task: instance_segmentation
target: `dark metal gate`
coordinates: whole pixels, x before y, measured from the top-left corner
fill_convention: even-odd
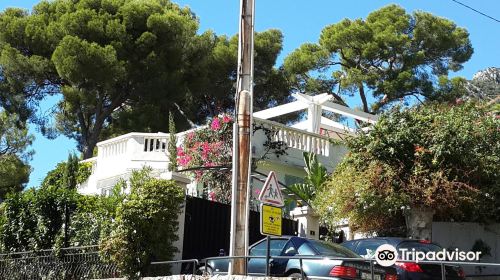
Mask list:
[[[186,211],[182,259],[199,259],[209,257],[218,256],[222,248],[227,255],[229,251],[230,227],[230,205],[188,196],[186,199]],[[250,245],[265,237],[260,234],[260,213],[251,210],[250,218],[249,231]],[[282,230],[283,235],[297,235],[298,222],[293,220],[284,218]]]

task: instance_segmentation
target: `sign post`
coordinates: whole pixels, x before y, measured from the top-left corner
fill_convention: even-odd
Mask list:
[[[262,235],[266,235],[266,276],[270,275],[269,263],[270,257],[270,236],[282,236],[282,208],[284,205],[283,197],[280,190],[278,181],[274,172],[272,170],[268,176],[260,193],[259,198],[261,202],[260,213],[260,230]]]

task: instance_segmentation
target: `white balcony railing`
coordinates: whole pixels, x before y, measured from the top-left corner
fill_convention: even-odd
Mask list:
[[[130,133],[98,143],[98,157],[103,158],[119,157],[127,155],[135,158],[137,157],[146,159],[155,154],[160,154],[166,158],[168,151],[169,136],[165,133]],[[272,130],[272,141],[283,141],[288,147],[308,152],[312,152],[324,156],[328,157],[330,153],[330,142],[328,137],[284,125],[273,121],[256,118],[254,118],[254,122],[259,125],[263,125],[267,128]],[[177,146],[190,133],[199,128],[198,128],[176,134],[178,141]]]
[[[330,143],[329,138],[321,135],[290,127],[284,125],[279,123],[254,117],[254,121],[256,124],[260,124],[273,131],[272,138],[273,141],[283,141],[289,148],[293,148],[308,152],[312,152],[320,155],[328,157],[330,153]]]
[[[134,132],[123,135],[104,141],[97,143],[98,151],[98,156],[101,158],[105,158],[118,157],[127,155],[132,156],[140,156],[142,154],[162,152],[166,154],[168,147],[168,134],[164,133],[136,133]]]
[[[167,150],[168,138],[167,136],[163,137],[154,136],[150,137],[144,137],[144,147],[143,151],[146,152],[166,152]]]

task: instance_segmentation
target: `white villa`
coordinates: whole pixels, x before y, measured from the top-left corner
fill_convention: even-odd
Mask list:
[[[303,151],[316,153],[321,163],[331,172],[343,157],[347,151],[346,147],[332,143],[331,139],[339,140],[356,133],[356,129],[352,128],[323,116],[324,112],[339,114],[343,117],[371,124],[377,122],[377,116],[354,110],[332,102],[332,96],[325,93],[314,96],[299,94],[294,95],[296,101],[254,113],[253,118],[254,123],[265,127],[273,131],[273,141],[284,141],[287,146],[286,154],[279,157],[272,153],[268,155],[267,159],[259,163],[257,167],[257,173],[253,174],[252,185],[254,189],[260,189],[266,176],[271,170],[276,172],[279,181],[285,185],[301,182],[305,174],[303,156]],[[168,154],[168,148],[169,135],[165,133],[147,133],[133,132],[97,143],[97,156],[84,161],[92,163],[92,173],[86,182],[79,187],[79,192],[83,194],[107,194],[120,179],[128,179],[133,171],[148,166],[152,168],[154,175],[162,178],[173,179],[186,186],[187,195],[199,196],[201,190],[197,183],[184,174],[175,172],[168,172],[169,159]],[[299,235],[318,239],[319,229],[318,218],[311,214],[308,206],[296,207],[290,214],[299,221]],[[298,111],[307,111],[307,118],[290,126],[273,121],[269,119]],[[259,159],[266,150],[263,144],[268,139],[260,129],[252,137],[252,156]],[[183,138],[189,131],[177,133],[178,145],[182,142]]]

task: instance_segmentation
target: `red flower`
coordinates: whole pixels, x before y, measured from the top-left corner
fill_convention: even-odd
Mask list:
[[[223,123],[228,123],[232,121],[232,118],[226,115],[224,115],[223,118]]]
[[[423,152],[426,150],[424,148],[418,145],[415,145],[415,152]]]
[[[215,192],[212,191],[208,194],[210,195],[208,195],[210,200],[215,201],[216,199],[216,197]]]

